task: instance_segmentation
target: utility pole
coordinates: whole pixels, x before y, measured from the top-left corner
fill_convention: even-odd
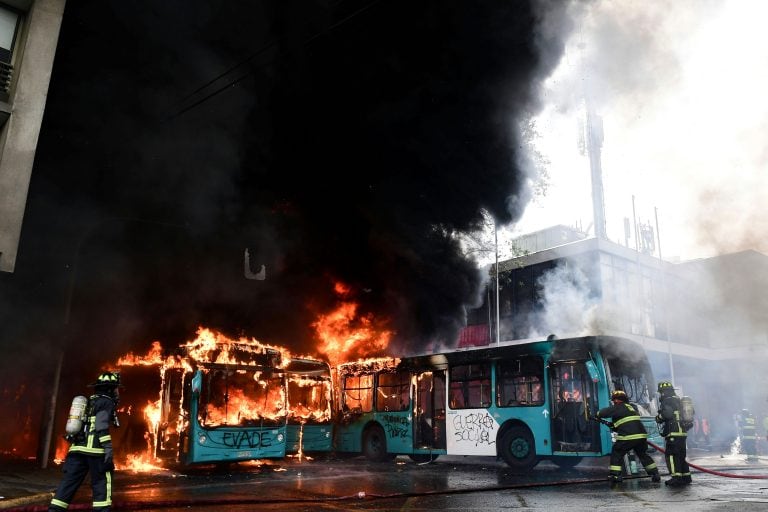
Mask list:
[[[670,372],[671,382],[675,385],[675,377],[672,348],[672,343],[669,328],[669,315],[668,296],[666,274],[662,257],[662,253],[659,228],[658,215],[658,211],[656,207],[654,207],[658,253],[658,254],[662,279],[662,285],[664,296],[664,309],[665,327],[668,349],[668,361]]]
[[[498,252],[498,228],[494,218],[495,251],[495,277],[496,311],[496,344],[499,345],[500,343],[500,316],[499,293],[499,269]]]

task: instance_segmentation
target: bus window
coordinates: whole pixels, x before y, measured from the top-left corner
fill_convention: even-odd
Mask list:
[[[395,411],[405,411],[409,409],[410,401],[409,388],[410,390],[410,374],[406,372],[399,372],[395,373],[381,373],[378,377],[378,386],[376,410],[380,412]]]
[[[497,405],[501,407],[528,405],[540,405],[544,403],[543,384],[543,358],[534,356],[517,359],[500,361],[497,370]]]
[[[619,357],[609,356],[605,357],[607,370],[613,390],[624,390],[628,395],[630,402],[638,406],[638,410],[641,416],[654,417],[657,412],[651,391],[654,387],[650,368],[640,363],[628,361]]]
[[[467,364],[454,366],[450,368],[450,405],[452,409],[473,408],[485,408],[491,406],[491,389],[490,366],[489,362],[480,364]]]
[[[373,374],[363,374],[344,377],[343,388],[343,399],[342,404],[345,410],[350,411],[371,412],[373,407]]]
[[[242,369],[212,369],[207,371],[200,397],[200,424],[207,428],[228,425],[236,425],[245,426],[259,423],[264,420],[273,420],[285,414],[284,388],[282,375]]]
[[[302,422],[309,421],[322,421],[330,418],[330,407],[331,385],[330,380],[319,378],[312,378],[296,374],[292,374],[288,382],[288,394],[290,402],[289,420],[297,420]]]

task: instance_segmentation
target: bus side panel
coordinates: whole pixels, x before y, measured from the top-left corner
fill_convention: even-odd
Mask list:
[[[292,454],[303,452],[328,452],[332,450],[333,440],[332,432],[333,428],[331,424],[321,424],[323,425],[307,424],[303,425],[289,424],[286,430],[286,452]]]
[[[551,437],[549,404],[547,401],[544,405],[532,407],[497,408],[493,415],[502,426],[507,421],[512,421],[525,424],[529,429],[534,439],[536,454],[540,456],[544,456],[551,455],[553,451]]]
[[[362,416],[348,423],[337,423],[335,426],[334,438],[335,448],[336,452],[349,453],[360,453],[362,450],[362,429],[371,420],[371,413],[362,415]]]
[[[487,409],[466,409],[456,410],[448,409],[446,413],[447,447],[447,455],[479,455],[496,456],[496,440],[500,425]]]
[[[387,444],[387,451],[390,453],[409,454],[413,452],[413,438],[412,415],[409,411],[399,412],[383,412],[374,414],[375,420],[381,425],[385,432]]]

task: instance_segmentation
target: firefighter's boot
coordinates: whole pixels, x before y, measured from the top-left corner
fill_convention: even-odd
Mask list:
[[[684,486],[685,484],[683,478],[679,477],[680,476],[675,476],[670,479],[665,481],[665,485],[673,487],[677,487]]]
[[[692,477],[689,475],[685,475],[682,477],[682,481],[684,485],[690,485],[692,482]]]
[[[653,471],[649,472],[649,476],[651,477],[651,481],[654,483],[659,483],[660,481],[660,475],[658,470]]]

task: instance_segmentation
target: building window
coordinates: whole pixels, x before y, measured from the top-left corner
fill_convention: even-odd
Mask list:
[[[12,77],[14,49],[17,41],[19,30],[21,17],[19,12],[4,5],[0,4],[0,99],[7,101]]]

